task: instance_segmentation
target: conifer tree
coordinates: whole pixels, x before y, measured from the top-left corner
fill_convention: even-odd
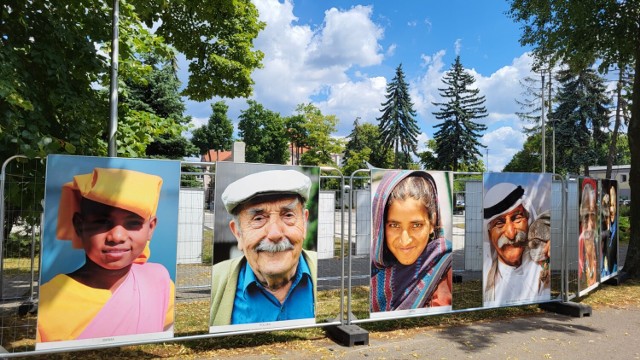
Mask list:
[[[609,124],[609,108],[611,101],[607,95],[604,80],[592,68],[586,68],[576,74],[567,69],[559,72],[557,79],[560,85],[558,96],[558,106],[553,113],[553,117],[557,122],[556,138],[560,168],[570,173],[576,174],[581,173],[580,168],[584,169],[584,174],[588,176],[588,165],[601,164],[605,163],[605,154],[602,146],[605,142],[606,137],[602,129],[607,128]]]
[[[410,98],[407,82],[406,84],[401,63],[397,68],[395,76],[387,86],[386,101],[381,104],[383,113],[379,120],[380,137],[382,146],[386,150],[393,149],[395,154],[400,152],[404,154],[405,164],[399,164],[399,159],[394,154],[394,165],[397,169],[401,165],[406,168],[409,165],[405,159],[410,159],[410,153],[417,155],[417,146],[418,142],[417,137],[420,133],[419,128],[415,119],[416,113]]]
[[[434,126],[437,130],[434,135],[436,142],[436,163],[439,169],[456,171],[462,167],[470,167],[482,157],[479,147],[486,147],[478,141],[481,132],[486,130],[486,126],[472,121],[488,116],[487,111],[484,105],[485,97],[480,95],[480,90],[474,87],[475,78],[465,71],[458,55],[451,69],[445,73],[442,81],[448,87],[439,89],[440,95],[447,101],[442,103],[432,103],[441,110],[433,113],[437,120],[442,120],[442,122]]]

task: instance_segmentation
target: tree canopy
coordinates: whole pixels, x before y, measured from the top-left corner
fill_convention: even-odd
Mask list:
[[[475,78],[464,69],[459,56],[457,56],[450,70],[446,72],[442,80],[447,88],[439,88],[440,94],[446,102],[432,104],[439,106],[440,111],[432,112],[436,119],[443,121],[434,126],[438,130],[433,134],[436,142],[436,164],[439,169],[457,171],[463,166],[468,167],[477,162],[482,156],[478,148],[484,147],[478,140],[482,131],[486,131],[486,126],[473,121],[487,116],[487,111],[484,106],[485,98],[479,94],[479,89],[474,86]]]
[[[547,1],[529,0],[511,0],[508,15],[517,22],[521,23],[523,32],[520,40],[521,44],[533,46],[533,54],[538,65],[548,64],[552,65],[561,61],[566,64],[575,72],[597,62],[601,72],[606,72],[613,67],[621,68],[628,65],[634,66],[634,79],[632,89],[632,107],[628,130],[628,136],[631,154],[631,165],[630,176],[631,180],[630,241],[624,271],[633,276],[640,276],[640,226],[637,221],[640,217],[640,191],[633,191],[634,185],[640,177],[640,123],[640,57],[640,1],[599,0],[593,1],[571,0],[551,0]]]
[[[391,82],[386,87],[387,94],[385,95],[386,101],[380,105],[384,108],[381,109],[382,115],[378,119],[382,146],[386,149],[393,149],[394,154],[401,152],[405,155],[404,159],[411,159],[409,155],[412,154],[417,155],[417,137],[420,133],[419,128],[415,119],[416,114],[410,96],[401,63],[396,69],[395,75]],[[404,162],[400,164],[398,156],[394,156],[394,166],[397,168],[401,166],[406,167],[410,164]]]
[[[224,101],[219,101],[211,105],[212,113],[209,118],[208,123],[198,128],[194,129],[191,141],[199,150],[200,154],[204,154],[211,150],[222,151],[231,150],[233,143],[233,124],[227,115],[228,107]]]
[[[610,100],[607,95],[604,80],[596,74],[594,70],[587,68],[575,74],[568,70],[559,71],[558,80],[560,85],[557,107],[550,116],[555,124],[557,156],[559,167],[569,173],[576,174],[582,173],[588,175],[588,166],[603,163],[605,155],[603,147],[605,136],[602,129],[608,126]]]
[[[285,134],[284,119],[277,113],[267,109],[262,105],[253,100],[248,100],[249,107],[241,112],[240,119],[238,126],[239,136],[246,143],[245,156],[247,162],[261,163],[284,164],[286,163],[288,156],[287,140]]]
[[[2,2],[0,24],[0,161],[14,154],[37,156],[60,152],[96,155],[106,155],[106,132],[109,115],[108,102],[104,89],[108,88],[110,63],[108,55],[111,45],[112,2],[80,0],[70,1],[49,0],[41,1],[9,1]],[[236,97],[250,94],[252,86],[251,71],[260,66],[263,53],[253,50],[253,41],[265,24],[259,22],[256,7],[248,0],[215,0],[207,3],[178,1],[148,2],[134,0],[120,4],[119,31],[120,35],[119,78],[141,83],[152,68],[139,54],[153,54],[175,66],[175,50],[184,54],[189,64],[189,80],[183,94],[195,100],[205,100],[214,96]],[[119,156],[140,156],[144,149],[125,146],[128,139],[165,126],[149,113],[126,109],[124,105],[119,107],[119,119],[123,119],[116,136],[124,142]]]

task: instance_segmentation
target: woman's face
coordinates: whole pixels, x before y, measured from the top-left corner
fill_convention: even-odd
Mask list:
[[[409,265],[413,264],[426,247],[429,239],[429,235],[433,232],[433,225],[429,219],[425,206],[420,201],[413,198],[409,198],[404,200],[396,200],[388,206],[384,227],[385,233],[385,242],[387,247],[399,262],[404,265]]]

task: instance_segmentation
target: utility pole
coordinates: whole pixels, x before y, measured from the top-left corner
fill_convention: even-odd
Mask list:
[[[113,157],[117,157],[116,140],[117,123],[118,95],[118,82],[117,84],[118,70],[119,42],[119,0],[113,0],[113,21],[112,38],[111,61],[110,95],[110,113],[108,131],[108,156]]]
[[[486,168],[488,173],[489,171],[489,149],[487,146],[486,151],[486,159],[487,157],[486,163]]]
[[[544,93],[545,83],[545,79],[544,68],[541,72],[542,80],[542,84],[541,101],[542,99],[541,108],[541,142],[542,146],[541,153],[542,163],[541,167],[542,173],[546,173],[546,161],[545,140],[546,136],[545,123],[545,100]]]

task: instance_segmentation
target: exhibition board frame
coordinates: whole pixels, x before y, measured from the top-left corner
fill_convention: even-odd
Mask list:
[[[220,333],[207,333],[191,335],[180,335],[169,338],[149,339],[92,344],[81,348],[75,347],[67,347],[34,351],[31,345],[13,347],[1,356],[8,357],[45,354],[79,350],[100,349],[115,347],[176,341],[184,341],[285,330],[293,330],[312,327],[327,328],[385,320],[377,318],[366,318],[358,319],[352,314],[354,269],[354,260],[362,260],[362,255],[356,255],[355,216],[366,216],[353,211],[357,191],[370,191],[371,181],[371,170],[358,170],[348,176],[348,187],[344,175],[335,167],[319,167],[321,190],[335,191],[338,199],[335,209],[340,218],[334,225],[340,247],[340,251],[334,256],[340,264],[339,288],[340,298],[335,299],[339,304],[339,313],[329,320],[318,321],[317,317],[314,325],[294,326],[274,326],[267,329],[256,328],[245,330],[237,330]],[[560,268],[552,270],[558,272],[559,281],[556,286],[553,297],[546,301],[529,302],[526,304],[537,304],[566,302],[578,297],[578,291],[573,291],[569,257],[569,253],[575,246],[576,239],[572,239],[569,227],[570,202],[568,184],[572,182],[571,178],[553,174],[551,176],[559,194],[554,197],[554,205],[559,213],[554,218],[557,224],[552,231],[553,241],[559,237],[559,245],[554,247],[554,252],[559,250]],[[39,269],[39,257],[35,250],[40,239],[37,226],[33,226],[31,236],[33,240],[28,245],[31,256],[27,260],[31,280],[27,281],[29,290],[16,296],[5,289],[12,286],[11,281],[5,281],[6,276],[4,264],[5,256],[0,256],[0,299],[8,310],[3,316],[7,323],[13,323],[14,318],[23,317],[17,313],[25,309],[32,314],[37,312],[37,294],[38,282],[34,275]],[[4,222],[6,214],[5,207],[5,190],[17,182],[31,186],[44,186],[42,170],[47,159],[29,159],[24,156],[14,156],[3,163],[1,177],[0,196],[3,200],[0,205],[0,217]],[[188,171],[183,171],[181,175],[206,176],[215,176],[216,163],[206,162],[182,161],[181,165],[196,168]],[[396,319],[429,316],[434,314],[443,315],[471,311],[484,310],[488,308],[484,306],[475,306],[466,308],[434,313],[424,312],[407,312],[395,314],[387,319]],[[473,172],[450,172],[451,180],[464,184],[478,180],[484,174]],[[29,199],[22,203],[23,209],[34,213],[29,215],[35,218],[41,216],[37,212],[41,203],[39,199]],[[454,268],[454,282],[461,277],[463,282],[466,276],[465,269]],[[5,239],[4,232],[0,236],[0,254],[4,254]],[[16,333],[15,327],[11,325],[2,329],[5,334]],[[470,193],[465,194],[467,206],[478,199],[471,200],[474,195]],[[34,322],[15,326],[28,327],[36,327]],[[451,204],[459,193],[454,191],[451,195]],[[10,339],[8,335],[2,335],[8,343],[18,339]],[[332,183],[327,189],[322,189],[323,184]],[[35,163],[39,169],[35,173],[30,170],[34,168]],[[462,214],[470,212],[471,208],[465,208]],[[555,263],[559,257],[553,257]],[[466,242],[466,227],[464,238]],[[16,177],[14,173],[21,173]]]

